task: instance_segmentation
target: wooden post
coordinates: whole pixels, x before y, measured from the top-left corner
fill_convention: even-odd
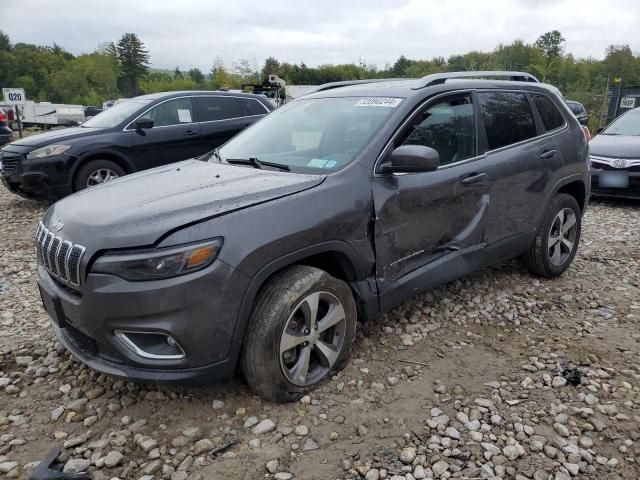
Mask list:
[[[16,118],[17,123],[18,121],[19,138],[21,138],[23,137],[22,130],[22,123],[20,118],[20,114],[18,105],[15,105],[14,107]]]

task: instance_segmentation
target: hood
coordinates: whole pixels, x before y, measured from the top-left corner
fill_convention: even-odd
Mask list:
[[[93,135],[97,132],[102,131],[102,129],[75,127],[68,127],[70,128],[59,129],[23,138],[12,142],[12,145],[36,147],[48,145],[54,143],[62,142],[74,139],[75,138]]]
[[[127,176],[112,182],[85,190],[59,201],[48,210],[43,223],[48,226],[59,221],[64,225],[59,234],[62,238],[85,246],[90,253],[103,249],[126,248],[151,245],[169,231],[191,224],[299,192],[320,184],[327,177],[265,170],[192,160],[181,162]]]
[[[640,136],[608,135],[604,135],[600,134],[593,138],[589,144],[590,150],[590,154],[597,156],[619,158],[640,158]]]

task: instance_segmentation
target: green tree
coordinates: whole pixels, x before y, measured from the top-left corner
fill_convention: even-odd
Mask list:
[[[1,30],[0,31],[0,52],[4,51],[8,53],[11,49],[11,44],[9,36],[6,34]]]
[[[149,65],[149,54],[144,45],[135,33],[126,33],[121,38],[116,45],[116,49],[121,69],[121,77],[120,77],[123,93],[128,96],[134,96],[139,93],[139,80],[147,73]]]
[[[178,67],[176,65],[173,76],[174,76],[174,79],[180,79],[184,78],[183,74],[182,73]]]
[[[275,57],[269,56],[265,61],[260,74],[263,81],[267,79],[270,74],[275,74],[281,77],[280,72],[281,64]]]
[[[415,64],[415,60],[411,60],[407,58],[403,55],[401,55],[394,64],[392,68],[393,75],[397,77],[401,77],[406,76],[406,70],[410,67]]]
[[[542,35],[536,40],[535,45],[543,51],[548,62],[552,61],[559,58],[563,55],[565,39],[557,29]]]
[[[233,62],[232,66],[232,70],[235,75],[237,75],[242,83],[252,83],[260,80],[259,78],[259,74],[256,70],[247,59],[240,59],[236,62]]]
[[[201,84],[205,82],[205,77],[203,73],[200,69],[196,68],[191,68],[188,72],[189,77],[197,84]]]

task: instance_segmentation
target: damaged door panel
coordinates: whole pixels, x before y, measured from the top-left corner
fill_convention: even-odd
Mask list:
[[[378,178],[374,186],[374,199],[376,206],[375,240],[377,259],[376,275],[381,291],[400,277],[448,253],[482,243],[489,202],[489,182],[481,182],[462,186],[458,171],[469,167],[461,166],[415,175],[395,175],[388,178]]]
[[[478,155],[477,127],[479,115],[474,105],[472,93],[464,92],[437,98],[417,110],[405,129],[394,138],[390,149],[403,145],[422,145],[438,151],[440,166],[436,171],[420,173],[379,175],[374,180],[376,275],[381,295],[404,276],[453,252],[461,251],[483,244],[487,215],[490,203],[491,173],[487,169],[487,158]]]

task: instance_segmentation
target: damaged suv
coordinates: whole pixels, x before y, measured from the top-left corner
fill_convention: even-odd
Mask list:
[[[329,84],[274,111],[206,157],[134,174],[63,199],[50,208],[36,231],[39,289],[58,338],[76,357],[98,371],[142,381],[218,380],[231,377],[240,367],[253,391],[272,401],[294,401],[347,363],[358,319],[368,319],[428,289],[498,261],[519,256],[532,273],[548,277],[560,276],[570,265],[578,247],[582,218],[589,196],[588,144],[580,125],[556,90],[522,72],[464,72],[432,75],[416,80],[360,81]]]

